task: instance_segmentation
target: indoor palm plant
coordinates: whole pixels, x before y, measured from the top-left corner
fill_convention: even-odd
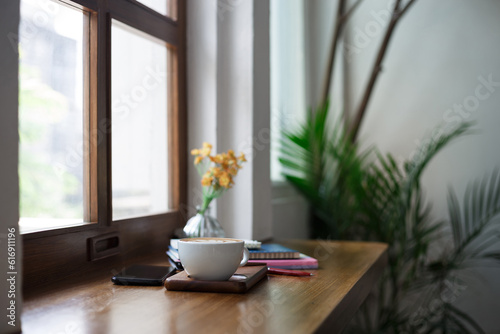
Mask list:
[[[328,106],[324,105],[314,114],[310,113],[305,124],[297,132],[285,133],[280,160],[285,168],[285,177],[309,202],[314,219],[311,223],[318,228],[314,237],[370,240],[384,242],[389,245],[389,266],[379,283],[379,287],[367,301],[350,328],[353,333],[399,333],[405,331],[411,333],[457,332],[481,332],[480,326],[443,296],[453,293],[453,283],[460,282],[461,269],[479,261],[500,260],[500,253],[491,251],[491,246],[498,243],[498,232],[490,233],[491,229],[498,226],[494,219],[500,212],[500,179],[497,172],[468,187],[461,207],[453,190],[449,194],[449,220],[441,222],[434,221],[430,213],[430,206],[426,204],[421,186],[421,176],[429,162],[446,146],[455,139],[471,131],[471,123],[463,123],[451,129],[440,127],[435,130],[434,134],[413,158],[398,165],[391,154],[383,155],[372,149],[361,153],[341,129],[339,122],[331,127],[327,120]],[[440,257],[431,259],[429,250],[446,241],[450,234],[439,232],[448,226],[453,238],[453,247],[442,251]]]
[[[304,124],[296,131],[283,133],[280,161],[285,171],[284,177],[301,193],[306,197],[309,202],[313,237],[344,238],[351,230],[354,221],[360,218],[356,213],[359,200],[363,194],[362,184],[364,176],[367,152],[359,155],[357,145],[350,141],[339,122],[329,123],[329,106],[327,102],[314,112],[310,111]],[[332,127],[327,125],[336,124]]]
[[[430,161],[453,140],[469,132],[472,124],[463,123],[451,128],[438,127],[434,134],[412,159],[397,163],[391,154],[382,154],[373,148],[360,152],[357,143],[359,130],[378,79],[396,26],[417,0],[394,0],[389,14],[387,26],[359,102],[350,119],[347,115],[328,121],[328,97],[332,89],[334,64],[342,41],[342,34],[347,22],[362,1],[339,0],[322,92],[322,104],[317,111],[308,113],[307,120],[298,131],[284,132],[280,160],[285,169],[285,178],[308,200],[311,211],[311,224],[314,237],[371,240],[389,243],[389,264],[379,287],[367,301],[350,328],[353,333],[453,333],[482,332],[480,325],[454,305],[453,300],[444,296],[456,295],[462,280],[460,276],[464,267],[500,259],[500,253],[493,250],[498,244],[498,223],[495,219],[500,211],[500,183],[497,171],[468,187],[461,205],[452,189],[448,196],[449,219],[437,221],[431,216],[430,206],[425,200],[421,184],[421,176]],[[445,249],[438,249],[442,245],[446,245]]]

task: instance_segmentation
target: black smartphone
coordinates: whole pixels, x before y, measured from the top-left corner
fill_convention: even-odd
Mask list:
[[[143,265],[133,265],[126,268],[119,273],[112,277],[111,281],[115,284],[120,285],[130,285],[153,286],[162,286],[166,278],[176,273],[176,268],[172,267],[161,266]]]

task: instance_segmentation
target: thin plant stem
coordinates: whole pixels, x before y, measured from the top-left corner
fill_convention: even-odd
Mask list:
[[[384,59],[395,28],[399,21],[407,11],[410,6],[414,4],[417,0],[412,0],[401,10],[400,6],[401,4],[401,0],[397,0],[394,7],[391,18],[378,53],[370,75],[369,80],[364,92],[361,102],[349,131],[350,137],[354,143],[357,139],[358,133],[373,92],[375,84],[382,69],[382,64]]]
[[[327,102],[328,96],[332,86],[333,72],[335,62],[337,46],[338,46],[339,42],[340,35],[343,27],[344,20],[342,20],[344,13],[346,0],[338,0],[338,4],[336,17],[333,35],[329,53],[329,59],[325,79],[323,86],[323,89],[321,101],[323,103]]]

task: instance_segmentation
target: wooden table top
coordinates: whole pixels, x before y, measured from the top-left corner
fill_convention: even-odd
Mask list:
[[[48,293],[24,300],[22,320],[23,333],[224,333],[304,333],[319,332],[338,333],[345,327],[380,276],[387,263],[386,245],[381,243],[314,241],[285,241],[279,243],[319,259],[320,268],[312,271],[315,276],[307,277],[275,276],[269,275],[245,294],[232,294],[168,291],[162,287],[114,286],[109,277]],[[155,260],[150,263],[167,265],[166,260]]]

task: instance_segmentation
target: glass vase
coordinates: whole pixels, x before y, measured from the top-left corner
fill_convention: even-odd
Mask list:
[[[187,238],[204,237],[225,237],[224,231],[218,220],[214,217],[209,214],[209,207],[203,214],[198,212],[197,214],[189,219],[186,225],[183,230]]]

